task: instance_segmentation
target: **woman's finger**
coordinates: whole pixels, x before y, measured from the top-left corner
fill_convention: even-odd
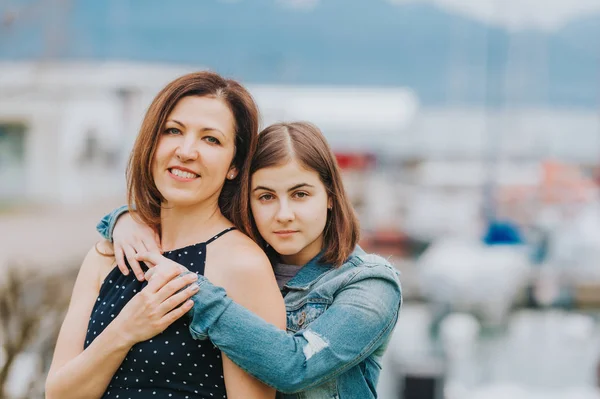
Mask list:
[[[178,278],[180,274],[179,268],[173,266],[169,264],[165,265],[163,264],[159,264],[152,270],[156,270],[149,281],[147,287],[143,288],[149,292],[156,293],[166,285],[172,280]],[[167,297],[163,295],[157,300],[161,302]],[[186,285],[183,285],[179,288],[182,288]]]
[[[190,299],[189,299],[179,307],[176,308],[170,312],[165,315],[161,320],[165,329],[174,322],[186,314],[193,306],[194,302]]]
[[[171,297],[180,291],[197,281],[198,277],[195,273],[188,273],[184,275],[178,275],[174,278],[171,279],[159,289],[157,291],[157,300],[161,303],[168,300]]]
[[[152,277],[154,274],[156,270],[156,268],[154,267],[150,267],[146,272],[144,276],[146,281],[150,282]]]
[[[154,252],[147,252],[143,253],[139,253],[135,256],[138,261],[142,261],[146,263],[150,263],[154,265],[157,265],[164,261],[169,259],[163,257],[160,253]]]
[[[171,311],[180,305],[192,296],[199,291],[199,286],[193,283],[185,289],[183,289],[167,298],[165,301],[163,301],[159,307],[160,314],[165,314]]]

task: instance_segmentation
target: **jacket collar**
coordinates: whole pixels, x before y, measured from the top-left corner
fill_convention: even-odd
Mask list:
[[[324,252],[325,251],[321,251],[304,266],[297,273],[284,287],[285,288],[293,290],[306,290],[318,279],[324,274],[334,269],[333,265],[326,263],[321,263],[320,260]],[[357,245],[350,257],[346,262],[355,257],[365,253],[361,248]]]

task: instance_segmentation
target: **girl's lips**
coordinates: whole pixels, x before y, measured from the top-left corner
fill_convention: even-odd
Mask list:
[[[292,235],[298,232],[299,231],[287,230],[283,230],[279,231],[275,231],[275,234],[279,236],[280,237],[287,237]]]

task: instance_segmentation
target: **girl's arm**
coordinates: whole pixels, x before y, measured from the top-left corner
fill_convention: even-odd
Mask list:
[[[227,273],[222,274],[214,281],[225,288],[229,297],[234,301],[249,310],[266,323],[270,323],[283,332],[286,327],[286,316],[284,302],[276,283],[271,265],[264,253],[252,242],[252,247],[247,250],[237,244],[235,254],[229,255]],[[224,353],[223,358],[224,375],[228,399],[274,399],[276,393],[275,389],[259,381],[239,367]]]
[[[115,209],[103,217],[96,227],[97,230],[105,239],[114,243],[114,251],[117,264],[123,275],[129,275],[129,269],[125,261],[126,257],[131,268],[139,281],[144,281],[144,274],[135,256],[139,252],[151,251],[154,252],[160,252],[160,239],[157,233],[147,226],[135,220],[127,206],[122,206]]]
[[[284,393],[293,393],[311,388],[346,371],[362,361],[376,351],[384,349],[397,320],[402,299],[397,273],[389,263],[382,258],[371,255],[371,259],[363,263],[336,294],[328,308],[306,328],[292,335],[267,322],[231,299],[223,288],[214,285],[201,275],[198,284],[201,290],[193,296],[194,306],[191,315],[190,332],[195,339],[210,339],[228,358],[258,379]],[[169,260],[162,261],[146,254],[138,258],[149,260],[166,270],[180,266]]]
[[[201,340],[208,336],[231,360],[263,382],[285,393],[292,393],[312,388],[344,372],[359,363],[386,344],[396,323],[401,302],[401,293],[395,272],[385,265],[375,265],[361,269],[336,296],[332,304],[306,328],[292,335],[284,332],[267,323],[227,297],[224,291],[201,278],[199,292],[194,297],[193,319],[189,329],[193,336]]]
[[[117,221],[119,217],[129,212],[128,206],[124,205],[113,210],[108,214],[104,216],[96,226],[96,230],[101,234],[103,238],[113,243],[113,232]]]

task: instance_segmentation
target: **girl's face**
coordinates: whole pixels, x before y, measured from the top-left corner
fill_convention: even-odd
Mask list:
[[[223,101],[210,97],[189,96],[182,98],[168,115],[155,152],[152,167],[153,176],[156,186],[166,201],[165,205],[183,207],[196,205],[209,199],[217,201],[226,178],[231,178],[237,174],[237,170],[231,166],[235,150],[235,124],[233,114]]]
[[[281,256],[282,261],[287,264],[304,265],[320,252],[323,246],[323,234],[327,222],[328,212],[331,202],[325,187],[321,181],[317,172],[306,168],[295,160],[282,165],[260,169],[253,174],[251,180],[251,207],[256,225],[261,235]]]

